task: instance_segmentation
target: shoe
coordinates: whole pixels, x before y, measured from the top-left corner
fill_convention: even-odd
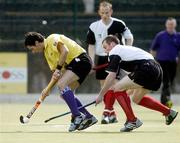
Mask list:
[[[82,123],[85,118],[83,115],[79,115],[81,116],[72,117],[71,122],[69,129],[69,133],[70,132],[74,131],[79,128],[80,124]]]
[[[84,119],[82,123],[80,125],[78,129],[79,130],[83,130],[97,123],[98,121],[93,115],[92,117]]]
[[[118,121],[116,115],[113,115],[109,116],[109,123],[117,123]]]
[[[178,112],[173,110],[170,110],[170,114],[166,116],[165,117],[166,121],[166,125],[170,125],[176,117],[178,114]]]
[[[167,108],[172,108],[173,104],[174,103],[170,100],[168,100],[165,104],[165,106],[169,107]]]
[[[137,118],[135,122],[126,121],[126,123],[125,123],[123,128],[120,129],[120,132],[129,132],[135,129],[140,127],[143,123],[144,122],[142,122],[138,119]]]
[[[107,115],[102,115],[101,125],[102,124],[109,124],[110,120],[109,122],[109,116]]]

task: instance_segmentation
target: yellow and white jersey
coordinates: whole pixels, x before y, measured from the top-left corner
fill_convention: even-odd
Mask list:
[[[67,37],[63,35],[59,34],[51,34],[46,38],[44,42],[45,46],[44,54],[49,66],[51,70],[55,70],[59,61],[60,56],[61,56],[57,48],[57,46],[59,42],[63,44],[69,51],[69,52],[65,61],[66,64],[69,64],[73,59],[77,57],[81,54],[86,52],[85,50],[74,41]]]

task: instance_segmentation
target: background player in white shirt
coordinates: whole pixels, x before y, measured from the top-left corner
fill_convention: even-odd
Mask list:
[[[132,45],[133,41],[133,36],[128,28],[123,21],[118,19],[114,18],[111,17],[112,13],[113,13],[112,6],[113,5],[108,2],[104,1],[100,3],[98,12],[101,18],[101,19],[92,23],[89,28],[87,35],[88,50],[89,54],[93,61],[93,64],[97,66],[102,65],[108,63],[108,57],[104,50],[102,46],[102,42],[105,37],[111,34],[112,35],[116,35],[119,39],[122,45],[123,43],[123,39],[125,40],[125,44],[128,45]],[[115,101],[115,96],[114,98],[113,93],[110,89],[110,91],[108,91],[104,97],[104,102],[105,106],[101,123],[104,124],[112,123],[117,122],[116,114],[115,113],[113,107],[113,105]],[[104,68],[96,71],[96,79],[100,81],[101,88],[103,86],[107,73]]]

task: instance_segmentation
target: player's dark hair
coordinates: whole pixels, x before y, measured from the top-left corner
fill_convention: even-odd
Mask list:
[[[120,42],[118,38],[116,36],[112,35],[108,35],[102,42],[102,43],[105,42],[108,44],[111,44],[109,43],[113,42],[117,44],[121,43]]]
[[[39,33],[35,32],[29,32],[25,34],[25,43],[24,41],[25,46],[34,46],[35,45],[35,41],[42,42],[44,41],[44,37]]]

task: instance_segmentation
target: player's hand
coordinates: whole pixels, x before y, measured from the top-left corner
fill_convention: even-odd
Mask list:
[[[103,98],[103,96],[99,95],[96,97],[96,102],[95,106],[99,105],[98,104],[102,102]]]
[[[58,80],[61,76],[62,74],[60,70],[56,69],[53,74],[52,76],[53,80]]]

